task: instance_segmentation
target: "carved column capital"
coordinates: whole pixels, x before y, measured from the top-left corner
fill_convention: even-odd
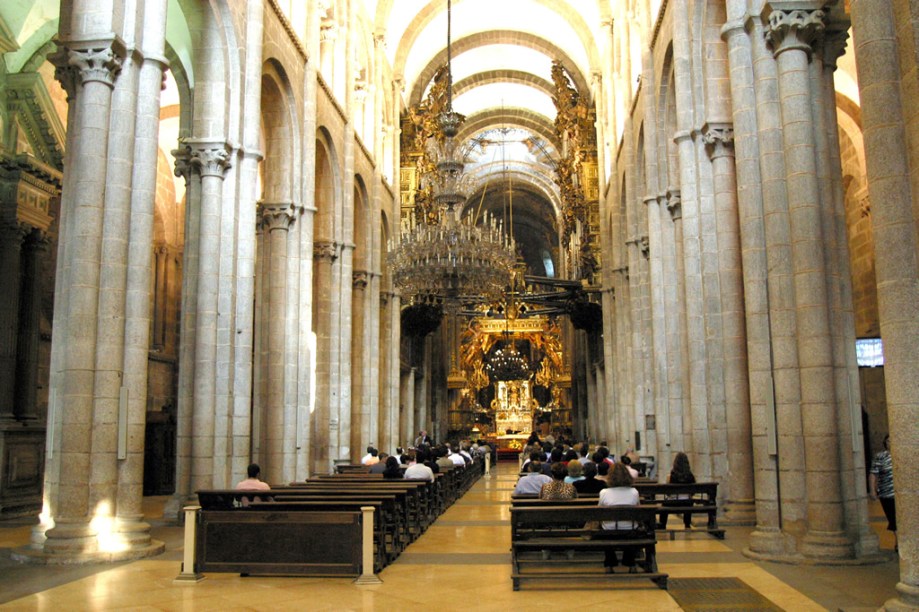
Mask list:
[[[365,290],[369,282],[370,274],[365,271],[354,271],[352,277],[353,289],[358,290]]]
[[[215,177],[224,179],[228,170],[232,167],[231,155],[232,149],[229,144],[224,142],[206,141],[182,140],[177,150],[173,150],[172,153],[176,160],[175,176],[184,176],[187,180],[190,173],[196,173],[203,177]]]
[[[319,242],[315,242],[313,246],[314,259],[332,261],[338,258],[339,252],[339,246],[337,243],[330,241],[323,241]]]
[[[32,232],[32,227],[27,224],[18,221],[14,219],[2,219],[0,222],[0,239],[6,242],[13,242],[21,246],[26,237]]]
[[[827,16],[823,9],[782,9],[774,5],[767,4],[762,14],[765,26],[764,31],[767,44],[772,50],[775,57],[788,50],[799,50],[805,52],[809,58],[825,32]]]
[[[266,203],[264,202],[259,205],[260,218],[264,228],[270,232],[276,230],[281,230],[288,231],[296,215],[296,209],[290,202],[272,203]]]
[[[734,133],[732,124],[728,123],[705,124],[702,129],[702,139],[710,159],[729,156],[733,157],[734,153]]]
[[[111,88],[113,86],[127,53],[125,45],[119,38],[108,39],[86,43],[74,43],[81,46],[70,47],[67,43],[60,43],[60,49],[48,58],[56,67],[55,76],[61,83],[70,98],[75,94],[77,85],[92,82],[100,82]]]
[[[673,221],[681,220],[681,192],[679,189],[671,188],[666,192],[667,203],[666,205]]]

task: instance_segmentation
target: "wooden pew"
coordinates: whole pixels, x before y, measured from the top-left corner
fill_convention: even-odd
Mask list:
[[[299,510],[326,511],[359,511],[362,506],[374,507],[374,528],[375,540],[379,545],[378,556],[381,562],[376,563],[381,567],[394,560],[407,544],[405,537],[402,533],[402,513],[397,507],[397,496],[390,491],[376,493],[368,491],[358,495],[335,495],[314,498],[301,492],[275,488],[269,491],[213,490],[198,491],[199,502],[203,512],[239,512],[251,510],[281,510],[280,502],[300,502],[306,501],[315,502],[311,506],[301,505]],[[228,516],[211,515],[213,520],[232,521]],[[243,498],[250,498],[247,507],[242,502]]]
[[[706,532],[719,539],[725,539],[725,530],[717,526],[717,489],[718,483],[714,482],[689,484],[663,483],[638,483],[634,486],[638,489],[643,504],[661,504],[660,514],[674,514],[681,515],[686,512],[693,514],[704,514],[707,518]],[[672,540],[678,530],[666,529]],[[688,496],[679,500],[680,496]]]
[[[660,513],[681,515],[686,512],[705,515],[707,519],[705,532],[719,539],[725,539],[725,530],[717,526],[717,483],[674,484],[663,483],[636,482],[633,486],[638,490],[641,503],[647,505],[661,504]],[[526,506],[526,501],[535,501],[537,506],[545,504],[547,500],[539,500],[536,494],[513,494],[512,499],[513,506]],[[597,505],[599,494],[580,494],[577,502],[583,505]],[[685,533],[685,530],[669,529],[661,529],[669,534],[671,540],[675,539],[675,533]],[[685,499],[678,499],[677,496],[690,496]],[[692,531],[704,531],[701,529]]]
[[[655,526],[658,506],[625,506],[603,507],[567,503],[540,507],[511,507],[512,567],[513,590],[519,590],[522,580],[537,580],[541,582],[560,580],[571,582],[576,579],[599,580],[622,580],[650,579],[663,589],[667,588],[668,574],[660,572],[657,565]],[[628,548],[637,548],[643,553],[637,559],[637,567],[641,567],[642,573],[603,573],[590,570],[590,566],[585,563],[583,572],[556,571],[562,562],[568,570],[571,565],[568,561],[553,562],[540,553],[547,551],[604,552],[609,550],[620,551]],[[601,521],[632,521],[636,527],[631,530],[602,530]],[[614,535],[616,539],[607,539]]]
[[[326,507],[312,511],[266,512],[241,507],[229,510],[202,510],[198,512],[195,544],[196,572],[230,572],[244,574],[269,574],[327,576],[356,576],[362,573],[362,513],[359,508],[333,509]]]

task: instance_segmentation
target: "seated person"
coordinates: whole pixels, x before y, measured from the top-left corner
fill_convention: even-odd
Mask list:
[[[614,465],[610,473],[610,486],[600,492],[599,506],[634,506],[640,503],[639,492],[632,486],[633,478],[623,463],[619,462]],[[603,521],[602,526],[603,530],[609,530],[610,534],[605,534],[605,539],[617,539],[617,537],[631,537],[631,533],[635,528],[633,521]],[[630,573],[636,573],[636,551],[634,547],[626,547],[623,552],[622,559],[623,565],[629,568]],[[619,562],[615,550],[606,550],[604,564],[607,573],[612,573]],[[625,532],[620,535],[616,531]]]
[[[584,479],[583,470],[583,465],[576,458],[568,462],[566,467],[568,474],[564,480],[566,483],[573,484]]]
[[[398,457],[391,456],[386,459],[385,465],[385,469],[383,472],[384,479],[400,479],[403,477],[401,468]]]
[[[688,456],[683,452],[678,452],[674,458],[672,470],[668,478],[668,483],[694,484],[696,481],[690,467]],[[692,501],[678,501],[681,500],[688,500],[691,496],[687,494],[680,494],[669,498],[663,502],[662,506],[673,506],[692,505]],[[659,517],[658,524],[658,529],[666,529],[669,513],[661,513]],[[689,511],[683,514],[683,521],[685,529],[691,529],[692,525],[691,520],[692,516]]]
[[[386,462],[389,456],[386,452],[380,452],[378,456],[379,461],[376,463],[371,465],[369,471],[370,474],[383,474],[386,468]]]
[[[404,471],[404,478],[411,480],[425,480],[431,482],[434,480],[434,473],[431,468],[423,463],[418,461],[418,457],[410,455],[408,468]]]
[[[538,495],[543,485],[551,482],[551,478],[542,473],[542,466],[540,461],[531,461],[529,464],[529,473],[521,477],[518,481],[513,492],[514,495],[531,494]]]
[[[257,491],[270,490],[271,488],[269,484],[260,480],[260,466],[255,463],[251,463],[247,469],[247,473],[248,477],[238,483],[235,488],[236,490]],[[248,506],[252,499],[247,496],[242,496],[239,501],[243,507]],[[263,499],[255,495],[254,499],[260,501]]]
[[[367,447],[367,453],[361,460],[361,465],[373,465],[379,462],[380,460],[378,456],[378,450],[371,445]]]
[[[557,462],[552,464],[551,468],[552,480],[548,483],[542,486],[539,495],[539,499],[560,500],[573,499],[577,498],[577,492],[573,485],[564,481],[568,473],[567,467],[561,462]]]
[[[631,467],[632,460],[628,453],[620,455],[620,462],[624,465],[631,476],[633,480],[639,478],[639,472],[635,468]]]
[[[601,478],[597,478],[598,472],[598,468],[597,464],[591,461],[583,464],[583,479],[577,481],[573,483],[575,488],[580,495],[589,494],[597,494],[607,487],[607,482]]]

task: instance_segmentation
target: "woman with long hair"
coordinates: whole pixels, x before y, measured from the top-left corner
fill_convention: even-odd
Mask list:
[[[696,482],[695,478],[691,470],[688,456],[683,452],[679,452],[674,456],[673,466],[668,479],[668,483],[687,484],[692,484]],[[664,500],[663,505],[677,506],[682,505],[689,496],[687,495],[678,495],[672,500]],[[661,513],[659,517],[658,526],[659,529],[666,529],[669,513]],[[691,513],[687,512],[682,515],[685,529],[691,529]]]

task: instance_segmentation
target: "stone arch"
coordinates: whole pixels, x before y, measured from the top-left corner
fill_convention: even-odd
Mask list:
[[[320,126],[317,130],[315,173],[315,200],[316,214],[314,224],[314,234],[315,242],[329,242],[335,240],[335,220],[339,205],[340,195],[337,190],[339,170],[335,161],[337,157],[332,138],[326,128]]]
[[[460,38],[452,43],[452,53],[454,58],[465,52],[479,47],[496,44],[514,44],[537,51],[545,55],[549,60],[558,59],[573,80],[575,87],[581,95],[589,98],[591,94],[589,80],[577,66],[569,54],[553,43],[531,34],[514,31],[489,31]],[[433,56],[414,81],[409,99],[410,106],[419,103],[438,69],[446,63],[446,48]]]
[[[372,271],[373,255],[372,248],[373,242],[371,225],[370,202],[367,188],[362,175],[356,175],[354,183],[354,205],[353,240],[355,247],[353,258],[353,267],[355,271]]]
[[[261,104],[262,143],[261,148],[264,155],[261,166],[263,172],[261,200],[274,203],[294,201],[294,176],[298,167],[299,149],[296,132],[296,113],[293,102],[294,98],[290,89],[290,85],[283,68],[273,60],[269,60],[265,65],[262,73]]]

